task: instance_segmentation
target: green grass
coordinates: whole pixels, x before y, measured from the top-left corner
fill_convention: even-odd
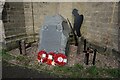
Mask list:
[[[112,77],[116,78],[120,76],[120,69],[114,69],[106,68],[108,69],[104,68],[97,68],[96,66],[92,66],[86,69],[82,66],[84,65],[78,64],[76,64],[72,67],[64,66],[60,67],[62,66],[56,66],[51,70],[49,70],[45,68],[43,71],[47,72],[52,75],[52,74],[56,76],[56,75],[60,77],[64,77],[77,78],[87,77],[91,78],[95,78],[109,76],[110,78]],[[9,54],[6,50],[2,50],[1,52],[0,50],[0,54],[2,54],[3,59],[8,60],[8,61],[11,60],[17,60],[21,62],[22,63],[23,63],[22,65],[27,67],[28,65],[29,67],[29,62],[32,60],[26,56],[20,55],[16,57]],[[46,67],[44,65],[36,64],[34,65],[33,66],[37,69],[43,69],[43,67]]]
[[[120,75],[120,69],[105,69],[105,73],[106,71],[110,76],[115,77],[119,77]]]
[[[16,57],[16,60],[20,62],[25,66],[29,66],[29,62],[32,60],[26,56],[22,55],[20,55]]]
[[[120,76],[120,69],[116,68],[117,69],[113,69],[107,68],[108,69],[104,68],[98,68],[95,66],[91,66],[93,67],[89,67],[86,71],[86,73],[89,73],[88,77],[100,77],[104,74],[107,76],[117,78]]]
[[[59,66],[55,66],[54,68],[54,72],[57,73],[64,75],[67,77],[73,78],[71,77],[75,78],[76,77],[81,77],[81,71],[84,69],[82,65],[78,64],[76,64],[76,65],[72,67],[62,66],[63,67]]]
[[[21,56],[17,56],[16,59],[16,60],[23,61],[25,60],[25,57]]]
[[[97,66],[93,66],[89,67],[86,71],[86,73],[90,74],[87,76],[92,77],[98,77],[99,74],[99,70],[95,67]]]
[[[78,69],[79,70],[83,70],[84,69],[83,65],[77,64],[75,64],[74,68]]]
[[[79,72],[84,69],[82,65],[78,64],[76,64],[76,65],[72,67],[62,66],[63,67],[59,66],[55,66],[54,69],[54,70],[59,71],[66,72],[64,73],[69,72],[74,72],[79,71]]]
[[[20,55],[16,57],[12,55],[10,55],[10,53],[5,50],[1,50],[0,53],[1,55],[2,53],[2,59],[5,60],[9,61],[12,60],[16,60],[22,62],[24,66],[28,66],[28,64],[30,60],[30,59],[25,56],[21,55]]]
[[[15,57],[9,54],[6,50],[2,50],[1,52],[0,50],[0,54],[2,54],[2,58],[6,60],[10,60],[15,59]]]
[[[76,78],[83,77],[96,78],[100,77],[99,78],[104,76],[101,75],[106,74],[104,75],[108,76],[116,78],[119,76],[120,76],[120,70],[118,69],[111,69],[97,68],[96,66],[92,66],[86,69],[83,68],[85,67],[81,66],[83,65],[77,64],[73,67],[61,67],[55,66],[54,68],[55,72],[58,72],[60,74],[66,75],[66,76],[75,78],[78,77]]]
[[[2,54],[6,54],[8,52],[4,49],[0,50],[0,56],[2,56]]]
[[[64,72],[70,72],[71,71],[70,67],[62,66],[64,67],[56,66],[54,68],[55,71]]]

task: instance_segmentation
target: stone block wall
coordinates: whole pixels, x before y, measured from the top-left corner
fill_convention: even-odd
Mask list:
[[[45,16],[52,15],[58,14],[57,13],[57,8],[58,4],[57,3],[53,3],[39,2],[33,2],[35,3],[27,2],[29,3],[24,3],[24,7],[25,21],[26,32],[28,37],[29,37],[28,40],[28,42],[30,42],[34,41],[34,37],[36,42],[39,38],[38,39],[39,35],[38,37],[40,29],[40,28],[42,25],[44,21]]]
[[[61,3],[56,2],[52,3],[46,2],[38,2],[34,3],[28,2],[24,2],[26,3],[9,3],[9,6],[12,6],[8,9],[7,10],[7,22],[5,22],[5,26],[6,40],[9,40],[6,42],[11,42],[11,40],[15,40],[17,38],[15,37],[9,37],[12,35],[17,35],[20,33],[22,38],[24,38],[26,36],[27,41],[30,42],[34,41],[35,40],[37,41],[39,38],[39,32],[44,20],[44,17],[48,15],[60,14],[65,18],[69,18],[70,22],[73,23],[73,20],[72,11],[75,7],[78,10],[79,14],[83,14],[84,16],[84,20],[81,29],[82,36],[88,40],[91,43],[98,45],[102,47],[105,47],[116,50],[116,51],[120,50],[118,48],[118,33],[119,27],[118,20],[119,12],[119,8],[118,8],[120,4],[113,2],[85,2]],[[13,8],[11,7],[14,6]],[[18,38],[19,40],[19,37]]]
[[[1,33],[0,38],[0,51],[2,48],[2,43],[3,45],[5,35],[4,30],[2,19],[2,14],[3,8],[5,1],[4,0],[0,2],[0,35]]]
[[[105,47],[117,50],[118,52],[118,27],[119,29],[118,22],[118,3],[112,2],[87,2],[85,3],[73,3],[73,8],[75,8],[79,10],[79,13],[84,15],[84,22],[81,28],[81,31],[84,37],[90,42],[94,44],[98,45],[102,47]]]
[[[25,39],[26,37],[26,33],[25,22],[24,11],[23,2],[15,3],[17,2],[6,2],[4,6],[4,8],[2,14],[2,18],[4,25],[5,35],[6,39],[5,37],[6,43],[6,48],[9,50],[14,48],[18,46],[18,41],[22,39]]]

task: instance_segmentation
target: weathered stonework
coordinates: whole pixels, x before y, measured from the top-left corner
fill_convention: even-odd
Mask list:
[[[25,27],[24,11],[23,4],[22,2],[17,3],[13,2],[6,2],[4,6],[4,8],[2,14],[2,19],[4,24],[5,32],[6,40],[5,38],[7,47],[8,51],[9,49],[13,49],[13,48],[17,47],[18,44],[17,43],[18,40],[25,39],[26,32]],[[15,44],[12,44],[13,43]]]
[[[84,22],[82,26],[82,28],[88,28],[86,29],[81,29],[81,32],[84,32],[83,37],[84,37],[90,42],[94,44],[98,45],[102,47],[105,47],[117,50],[118,52],[118,10],[117,5],[119,3],[108,3],[103,2],[99,3],[74,3],[75,8],[79,10],[81,15],[82,14],[83,14],[85,18],[84,17]]]
[[[52,15],[56,14],[57,8],[57,3],[44,3],[40,2],[42,3],[36,3],[38,2],[34,3],[33,3],[27,2],[29,3],[24,3],[24,7],[25,21],[26,32],[28,36],[32,36],[31,37],[31,38],[28,39],[29,42],[34,41],[34,37],[32,37],[33,36],[34,36],[33,34],[36,34],[38,35],[41,25],[43,24],[44,18],[46,15]],[[36,40],[38,40],[38,36],[35,35],[35,39]],[[33,30],[34,27],[34,32]]]
[[[72,11],[74,8],[78,9],[79,13],[84,15],[84,20],[81,29],[82,36],[88,40],[86,41],[88,41],[93,44],[98,45],[101,47],[104,47],[116,50],[116,51],[120,50],[118,48],[118,34],[119,26],[118,22],[119,10],[118,12],[119,7],[118,3],[112,2],[85,2],[67,3],[57,3],[39,2],[35,3],[28,2],[24,3],[9,3],[9,9],[7,9],[7,23],[5,23],[6,36],[8,37],[12,35],[24,34],[28,35],[26,37],[28,42],[31,42],[38,39],[39,32],[44,20],[44,17],[47,15],[61,14],[63,17],[68,18],[73,24],[73,20]],[[11,38],[7,38],[8,42],[10,42]],[[13,37],[12,40],[15,40],[16,38],[17,37]],[[26,36],[21,36],[22,38]],[[35,33],[35,38],[34,36]],[[10,19],[10,23],[9,21]]]

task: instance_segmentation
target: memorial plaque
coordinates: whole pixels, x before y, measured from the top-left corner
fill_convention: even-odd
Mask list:
[[[47,53],[52,51],[57,53],[58,51],[58,53],[62,53],[65,54],[65,50],[69,35],[70,31],[70,29],[68,25],[66,20],[60,15],[56,15],[54,16],[46,16],[44,22],[44,23],[41,29],[40,30],[40,36],[39,47],[39,51],[44,50],[47,52]]]

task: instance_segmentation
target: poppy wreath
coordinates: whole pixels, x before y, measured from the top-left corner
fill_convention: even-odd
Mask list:
[[[64,54],[60,53],[56,54],[56,55],[54,59],[55,63],[60,66],[64,66],[67,62],[67,58]]]
[[[47,55],[46,51],[42,50],[38,53],[37,60],[38,58],[38,62],[45,63],[47,60],[48,55]]]
[[[47,62],[45,62],[49,65],[55,65],[54,59],[56,55],[55,52],[49,52],[48,55]]]

